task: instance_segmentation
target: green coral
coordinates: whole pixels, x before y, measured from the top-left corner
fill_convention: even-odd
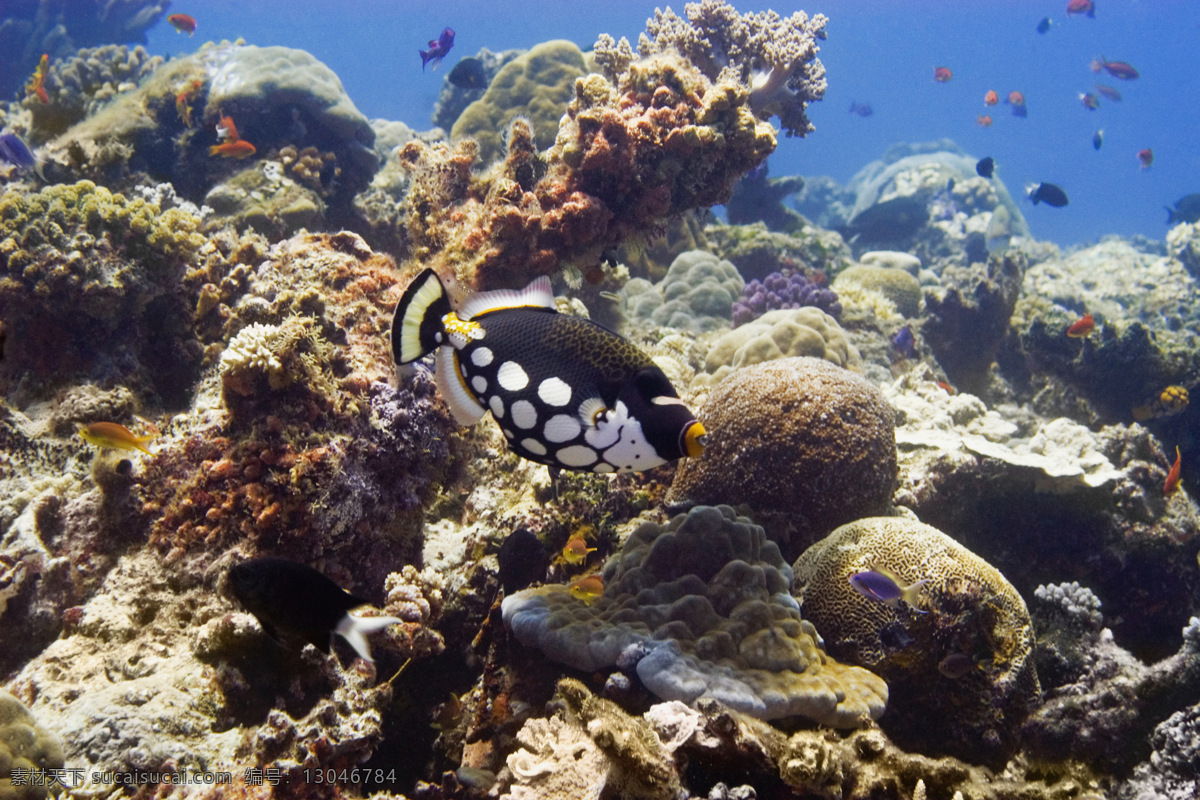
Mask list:
[[[46,797],[49,788],[30,778],[19,783],[14,780],[13,775],[16,770],[34,771],[61,769],[64,764],[64,756],[61,744],[55,736],[38,726],[23,704],[8,692],[0,690],[0,800],[33,800]]]
[[[478,141],[481,160],[485,164],[499,158],[504,152],[502,133],[516,116],[525,116],[532,124],[537,145],[543,149],[554,143],[559,122],[575,92],[575,81],[587,72],[584,55],[574,43],[564,40],[553,40],[538,45],[504,66],[493,79],[483,97],[467,107],[456,121],[451,132],[453,140],[471,136]]]
[[[274,240],[290,237],[302,228],[318,229],[324,222],[325,204],[317,192],[300,184],[287,175],[281,162],[273,160],[261,160],[243,169],[216,186],[206,195],[204,203],[213,209],[223,223],[229,223],[241,230],[250,228]]]
[[[905,270],[889,267],[861,264],[849,267],[838,275],[831,288],[840,295],[847,287],[854,286],[878,292],[895,304],[900,313],[909,318],[914,318],[919,314],[922,295],[922,290],[918,279]]]

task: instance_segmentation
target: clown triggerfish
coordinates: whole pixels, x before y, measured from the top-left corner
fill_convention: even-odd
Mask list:
[[[514,452],[529,460],[553,467],[601,473],[643,471],[686,456],[697,457],[707,441],[703,426],[686,407],[661,369],[644,353],[622,337],[591,321],[557,313],[549,279],[541,276],[522,291],[500,290],[472,295],[456,311],[436,273],[428,268],[413,280],[398,303],[392,326],[392,350],[397,364],[409,364],[437,349],[435,382],[459,424],[474,425],[489,409]]]

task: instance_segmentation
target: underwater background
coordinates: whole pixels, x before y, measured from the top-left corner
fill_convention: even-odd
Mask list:
[[[1183,800],[1200,796],[1200,418],[1200,153],[1200,7],[1185,1],[1037,0],[753,6],[710,0],[657,9],[651,3],[363,2],[237,3],[219,0],[0,0],[0,797],[567,799]]]

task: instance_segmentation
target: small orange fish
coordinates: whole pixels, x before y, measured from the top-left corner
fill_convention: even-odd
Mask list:
[[[153,454],[145,445],[156,437],[154,433],[144,436],[138,436],[124,426],[117,423],[107,422],[94,422],[78,426],[78,435],[88,443],[98,447],[122,450],[139,450],[148,454]]]
[[[1181,458],[1178,446],[1176,446],[1176,458],[1169,471],[1163,487],[1164,496],[1170,496],[1178,490],[1181,478]]]
[[[192,113],[191,102],[195,97],[203,85],[202,81],[197,79],[184,87],[176,96],[176,105],[177,113],[186,126],[190,128],[192,125]]]
[[[1151,167],[1154,161],[1154,155],[1152,149],[1146,148],[1138,151],[1137,156],[1142,171]]]
[[[1092,314],[1088,313],[1078,320],[1070,325],[1066,332],[1067,336],[1074,338],[1083,338],[1088,336],[1095,328],[1095,322]]]
[[[941,66],[939,67],[935,67],[934,72],[934,81],[942,83],[952,80],[952,71],[947,67]]]
[[[981,115],[977,116],[976,123],[979,127],[987,128],[991,127],[993,123],[993,118],[989,115]]]
[[[219,141],[235,142],[240,139],[238,130],[232,118],[222,114],[216,128]]]
[[[240,159],[249,157],[256,153],[256,148],[250,143],[243,140],[231,140],[218,145],[214,145],[209,148],[209,152],[210,156],[219,156],[225,158],[231,158]]]
[[[167,17],[167,21],[175,28],[178,33],[187,33],[190,37],[195,33],[197,26],[196,20],[192,17],[186,14],[179,13],[173,14]]]
[[[1096,89],[1102,96],[1111,101],[1117,102],[1121,102],[1123,98],[1119,90],[1111,86],[1098,83],[1094,85]]]
[[[562,557],[565,562],[571,564],[580,564],[585,562],[588,554],[597,550],[595,547],[589,548],[586,541],[583,536],[578,535],[574,535],[567,542],[562,551]]]
[[[951,396],[957,393],[953,386],[948,383],[942,381],[938,381],[937,385]]]
[[[49,68],[49,58],[48,54],[43,54],[34,73],[26,87],[26,93],[36,95],[41,102],[45,104],[49,104],[49,99],[48,94],[44,86],[44,82]]]
[[[985,95],[984,102],[985,106],[992,106],[997,104],[999,99],[996,90],[988,90]]]
[[[600,574],[590,574],[574,581],[567,586],[571,596],[585,603],[585,605],[590,605],[603,594],[604,587],[602,578]]]
[[[1007,102],[1012,105],[1025,105],[1025,99],[1023,95],[1020,91],[1012,90],[1008,95],[1006,101]]]

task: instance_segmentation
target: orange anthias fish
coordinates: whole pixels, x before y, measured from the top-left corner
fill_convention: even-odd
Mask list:
[[[603,594],[604,587],[601,575],[597,574],[592,574],[578,579],[568,585],[568,590],[572,597],[590,605]]]
[[[1146,148],[1137,152],[1137,157],[1139,161],[1141,171],[1151,167],[1154,161],[1154,155],[1152,149]]]
[[[1109,61],[1102,55],[1097,59],[1093,60],[1090,65],[1091,71],[1097,73],[1103,70],[1113,77],[1123,80],[1134,80],[1139,78],[1140,74],[1136,68],[1126,62],[1114,61]]]
[[[583,536],[578,535],[574,535],[567,542],[562,551],[562,557],[565,562],[571,564],[580,564],[585,562],[588,554],[597,550],[595,547],[587,548],[587,543]]]
[[[1176,446],[1176,458],[1169,471],[1163,487],[1164,496],[1170,496],[1178,490],[1181,478],[1181,458],[1178,446]]]
[[[43,54],[35,70],[26,87],[26,93],[36,95],[41,102],[47,104],[49,103],[49,97],[44,85],[45,80],[49,67],[49,58],[48,54]]]
[[[981,115],[977,116],[976,123],[978,126],[986,128],[991,127],[993,123],[993,118],[989,115]]]
[[[1088,313],[1078,320],[1070,325],[1066,332],[1067,336],[1074,338],[1083,338],[1088,336],[1095,328],[1095,322],[1092,314]]]
[[[1096,89],[1102,96],[1111,101],[1117,102],[1121,102],[1123,98],[1119,90],[1111,86],[1098,83],[1094,85]]]
[[[1095,18],[1094,3],[1090,0],[1069,0],[1066,9],[1066,13],[1068,17],[1075,14],[1082,14],[1090,18]]]
[[[947,67],[941,66],[939,67],[935,67],[934,72],[934,81],[943,83],[952,80],[952,71]]]
[[[184,123],[186,127],[192,127],[192,113],[191,102],[199,92],[203,85],[202,81],[196,79],[184,87],[176,96],[176,104],[177,114]]]
[[[985,95],[984,102],[985,106],[992,106],[997,104],[999,99],[996,90],[988,90]]]
[[[237,142],[240,138],[238,130],[232,118],[222,113],[216,129],[219,141]]]
[[[209,149],[210,156],[219,156],[225,158],[231,158],[240,159],[249,157],[256,153],[256,148],[251,143],[241,140],[234,140],[232,141],[227,141],[221,144],[211,146]]]
[[[138,436],[124,426],[117,423],[107,422],[94,422],[78,426],[78,434],[88,443],[98,447],[122,450],[139,450],[148,454],[153,454],[145,445],[155,438],[155,433],[144,436]]]
[[[177,13],[179,14],[173,14],[167,17],[167,21],[175,28],[178,33],[186,33],[190,36],[195,33],[197,26],[196,20],[188,14]]]

